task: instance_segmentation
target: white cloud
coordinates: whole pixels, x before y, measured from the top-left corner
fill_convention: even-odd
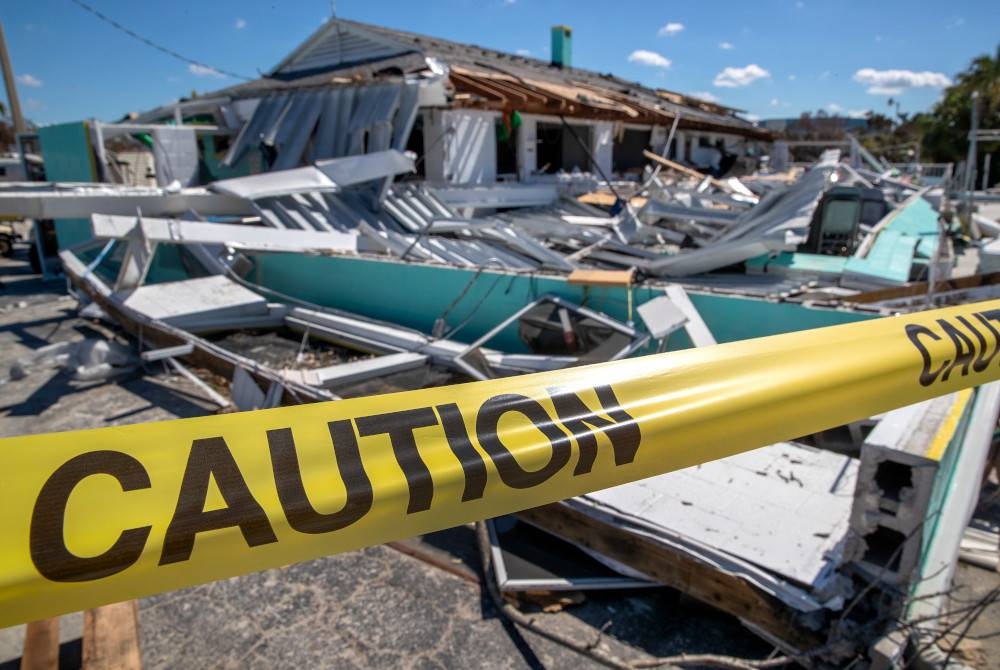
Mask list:
[[[839,104],[833,103],[829,103],[827,106],[827,110],[832,113],[836,114],[844,110]]]
[[[46,105],[40,101],[34,98],[28,97],[26,103],[26,108],[30,111],[35,112],[39,111],[43,111],[47,109]]]
[[[794,81],[796,80],[796,76],[795,74],[792,74],[788,75],[788,80],[790,81]]]
[[[669,22],[658,30],[658,36],[673,36],[680,33],[684,30],[684,24],[677,22]]]
[[[946,30],[952,30],[960,27],[965,24],[965,18],[959,17],[953,20],[946,25]]]
[[[853,77],[855,81],[869,86],[867,93],[875,95],[900,95],[905,89],[922,87],[937,88],[943,88],[951,85],[951,80],[941,72],[901,70],[894,69],[888,70],[876,70],[872,68],[864,68],[856,71]]]
[[[722,41],[724,42],[719,43],[718,47],[723,50],[731,50],[735,47],[732,43],[727,41]]]
[[[16,77],[17,81],[24,86],[35,88],[41,88],[44,82],[29,73],[25,73]]]
[[[671,61],[657,52],[645,50],[636,50],[629,55],[628,60],[630,62],[653,67],[668,68],[671,66]]]
[[[747,86],[758,79],[771,76],[769,72],[756,64],[750,64],[744,67],[728,67],[722,70],[714,79],[713,84],[717,87],[734,88]]]
[[[236,30],[240,30],[244,29],[247,25],[246,19],[241,18],[237,18],[235,22],[234,26]]]
[[[699,99],[705,101],[714,103],[719,101],[719,97],[710,92],[706,91],[697,91],[687,94],[691,97]]]
[[[849,118],[856,119],[866,118],[872,111],[868,109],[854,109],[852,110],[848,110],[847,115]]]
[[[780,104],[780,100],[777,98],[772,98],[770,101],[770,106],[773,107],[778,107]]]
[[[759,115],[749,113],[743,115],[743,118],[751,122],[755,123],[759,122],[761,118]]]
[[[200,77],[207,76],[221,78],[225,75],[210,67],[195,64],[191,64],[187,67],[190,73]]]
[[[518,49],[515,54],[522,56],[527,57],[531,55],[531,51],[528,49]]]

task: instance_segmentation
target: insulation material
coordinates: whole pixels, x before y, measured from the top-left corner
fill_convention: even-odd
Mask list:
[[[185,187],[197,184],[199,168],[197,143],[194,129],[189,127],[158,127],[153,130],[153,150],[157,185],[166,186],[176,182]]]

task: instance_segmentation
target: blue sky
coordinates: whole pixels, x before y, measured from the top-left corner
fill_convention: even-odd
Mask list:
[[[735,3],[568,0],[338,0],[336,7],[339,16],[548,59],[549,26],[562,22],[573,28],[573,64],[684,93],[707,95],[761,118],[798,115],[801,111],[822,109],[846,115],[872,109],[886,113],[888,97],[900,100],[903,111],[927,110],[940,95],[941,87],[977,55],[994,52],[1000,37],[996,0],[976,2],[820,2],[816,0],[762,0]],[[66,0],[6,1],[0,10],[26,116],[40,124],[94,117],[111,121],[130,111],[149,109],[182,96],[217,89],[238,81],[192,68],[130,38]],[[271,68],[330,16],[330,0],[173,0],[164,3],[129,0],[87,0],[91,5],[127,27],[194,60],[252,77]]]

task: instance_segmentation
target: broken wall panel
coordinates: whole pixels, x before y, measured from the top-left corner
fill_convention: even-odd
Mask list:
[[[418,101],[418,81],[397,81],[357,86],[341,86],[322,89],[310,88],[276,92],[265,95],[249,120],[241,130],[222,163],[231,168],[249,151],[263,150],[272,156],[271,169],[285,169],[295,167],[304,162],[386,150],[391,148],[402,149],[413,125]]]

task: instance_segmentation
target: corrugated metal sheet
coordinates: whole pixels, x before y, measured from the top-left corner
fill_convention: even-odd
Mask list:
[[[234,142],[222,164],[232,166],[251,150],[266,146],[275,153],[272,169],[288,169],[313,161],[385,150],[390,148],[403,149],[415,121],[418,96],[418,81],[404,81],[362,86],[299,90],[291,93],[280,92],[265,96]],[[372,187],[381,192],[384,186]]]

